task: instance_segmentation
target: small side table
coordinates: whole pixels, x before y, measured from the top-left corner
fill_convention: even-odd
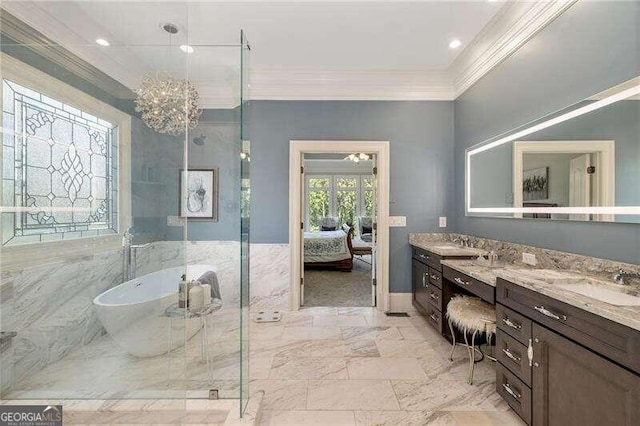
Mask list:
[[[180,319],[184,320],[188,319],[199,318],[202,326],[201,349],[201,359],[207,362],[207,373],[210,377],[210,362],[208,348],[208,316],[213,312],[219,310],[222,306],[222,301],[219,299],[213,298],[208,306],[199,311],[192,311],[187,308],[181,308],[177,302],[171,305],[165,309],[164,316],[170,318],[170,323],[168,341],[168,353],[171,353],[172,343],[172,339],[173,319]],[[171,357],[169,357],[169,372],[170,368]]]

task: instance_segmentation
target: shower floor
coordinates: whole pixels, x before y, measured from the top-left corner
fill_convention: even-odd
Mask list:
[[[199,331],[186,345],[167,354],[149,358],[137,358],[125,353],[107,333],[87,345],[69,353],[65,357],[41,370],[14,383],[11,391],[3,398],[10,399],[47,399],[51,398],[82,399],[105,399],[208,398],[209,389],[219,389],[219,398],[238,398],[240,383],[240,331],[238,327],[239,309],[228,309],[216,312],[209,320],[208,337],[209,367],[201,355],[201,339],[203,330]]]

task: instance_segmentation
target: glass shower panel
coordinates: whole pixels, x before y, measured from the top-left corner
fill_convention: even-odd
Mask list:
[[[248,118],[249,108],[249,73],[250,45],[244,32],[241,32],[240,47],[241,62],[240,73],[241,79],[240,83],[241,137],[241,178],[240,185],[241,201],[240,216],[241,220],[240,233],[241,247],[240,245],[241,258],[240,269],[241,273],[240,290],[240,307],[241,311],[240,326],[241,337],[240,376],[240,416],[244,413],[250,395],[249,390],[249,379],[250,327],[250,217],[251,183],[250,167],[251,155],[251,142],[248,137],[249,122]]]
[[[209,397],[212,389],[221,398],[241,398],[246,381],[247,333],[240,334],[247,323],[248,289],[248,223],[242,218],[248,203],[248,159],[242,159],[242,98],[243,66],[241,43],[193,45],[193,54],[179,48],[190,40],[189,13],[186,3],[114,2],[66,2],[64,8],[80,8],[88,23],[115,22],[122,39],[112,38],[109,46],[86,44],[57,44],[14,16],[2,10],[0,72],[2,80],[2,218],[0,256],[0,399],[66,399],[191,398]],[[178,291],[182,279],[210,285],[207,309],[181,307]],[[178,23],[178,34],[170,36],[156,23],[150,29],[145,15],[151,7]],[[191,87],[199,93],[197,110],[183,107]],[[158,42],[141,43],[135,34],[155,35]],[[72,13],[58,18],[73,29]],[[197,127],[185,124],[202,110]],[[39,37],[16,39],[18,34],[32,31]],[[173,119],[177,126],[166,126]]]

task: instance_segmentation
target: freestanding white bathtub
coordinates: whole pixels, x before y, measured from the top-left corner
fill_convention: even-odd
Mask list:
[[[178,302],[178,286],[185,267],[174,267],[147,274],[116,286],[98,295],[93,301],[102,324],[110,335],[124,351],[138,357],[149,357],[164,354],[182,345],[199,331],[202,325],[199,319],[170,318],[165,315],[165,311],[169,306]],[[207,271],[217,271],[213,265],[187,265],[187,280],[198,278]],[[171,339],[171,347],[168,346]]]

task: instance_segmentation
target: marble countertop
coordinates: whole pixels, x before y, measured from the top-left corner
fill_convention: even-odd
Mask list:
[[[454,243],[442,241],[423,241],[412,239],[410,237],[410,245],[426,250],[441,256],[449,257],[474,256],[487,255],[488,253],[486,250],[461,246]]]
[[[575,271],[536,269],[514,264],[497,264],[493,267],[478,264],[476,260],[466,259],[444,259],[441,263],[494,287],[498,277],[502,278],[515,284],[605,318],[634,329],[640,331],[640,306],[620,306],[607,303],[560,287],[560,285],[575,282],[583,282],[596,287],[608,288],[619,287],[612,282],[608,282],[594,276]],[[640,290],[632,286],[628,286],[627,294],[640,296]]]
[[[599,279],[595,279],[590,275],[572,271],[544,270],[532,270],[527,273],[523,273],[522,269],[511,268],[496,271],[497,276],[523,287],[600,316],[620,324],[640,331],[640,306],[619,306],[604,302],[566,289],[559,286],[562,282],[562,275],[566,279],[583,279],[585,283],[596,287],[609,288],[618,287],[613,283],[606,282]],[[533,276],[534,271],[539,274],[560,276],[556,283]],[[638,290],[629,285],[628,294],[638,295]]]
[[[522,269],[522,266],[508,264],[499,262],[491,267],[479,264],[476,259],[446,259],[441,261],[441,264],[448,266],[471,277],[483,282],[494,287],[496,286],[497,276],[497,272],[502,269]]]

